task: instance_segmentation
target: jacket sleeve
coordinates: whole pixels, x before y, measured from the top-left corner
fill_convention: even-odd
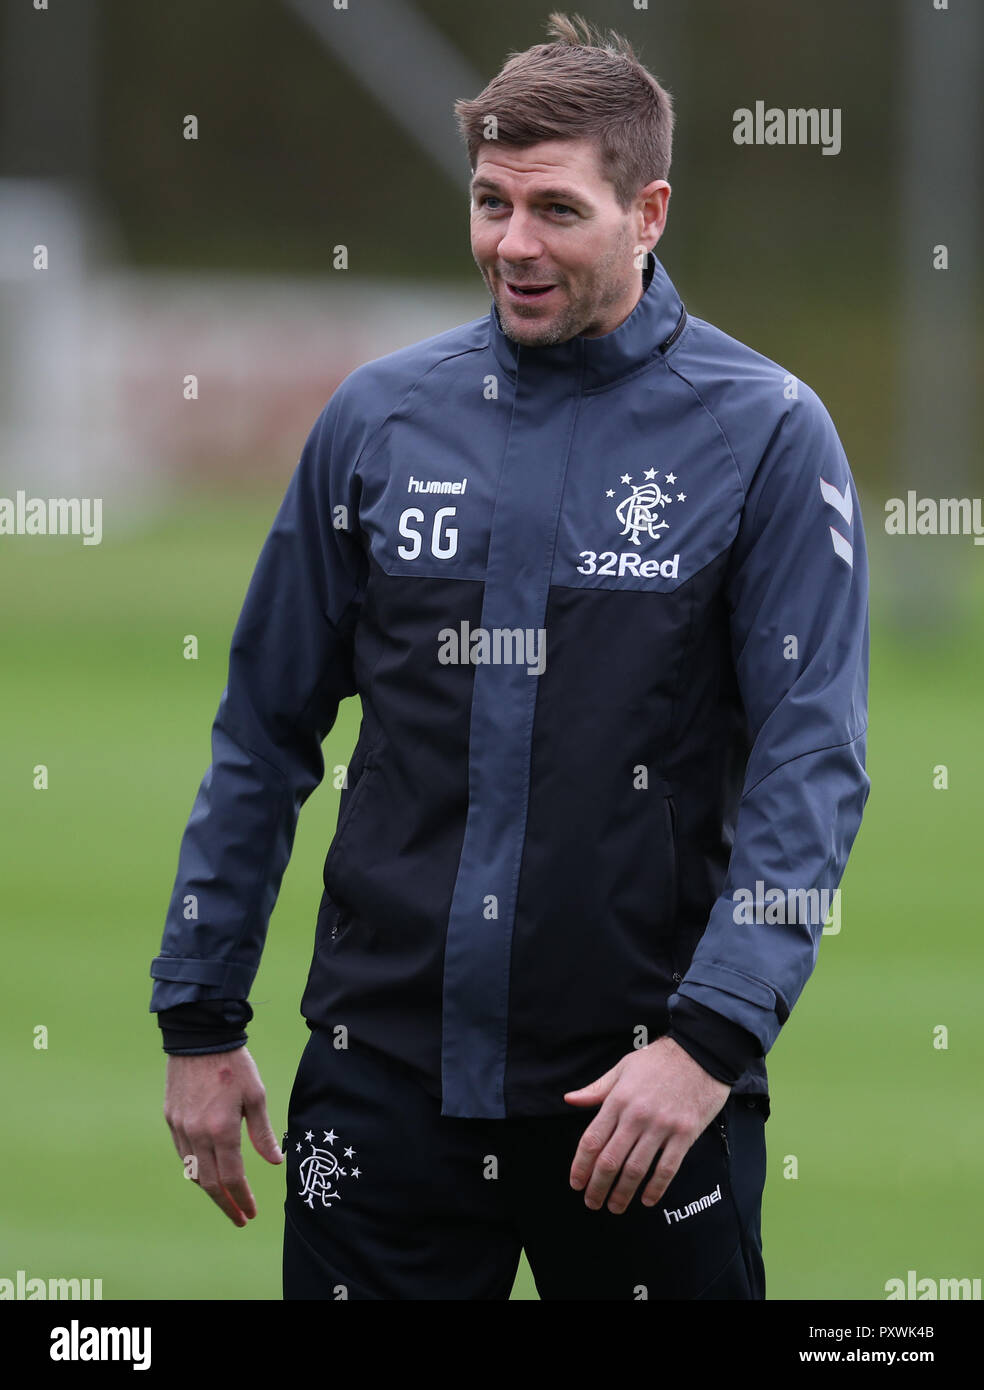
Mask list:
[[[355,692],[351,635],[365,579],[366,560],[351,521],[357,514],[351,472],[338,436],[339,388],[313,427],[255,567],[232,639],[227,681],[211,731],[212,760],[198,791],[180,848],[177,872],[159,954],[152,963],[151,1012],[222,1000],[245,1000],[257,971],[269,921],[292,848],[300,807],[325,775],[321,743],[335,721],[340,700]],[[184,1009],[170,1017],[176,1021],[191,1011]]]
[[[750,481],[726,579],[733,659],[751,745],[737,818],[727,878],[687,972],[668,1006],[680,1010],[688,1036],[701,1034],[700,1015],[686,1000],[712,1011],[731,1026],[707,1032],[707,1049],[720,1055],[727,1039],[738,1068],[751,1059],[741,1054],[743,1037],[760,1057],[769,1051],[814,967],[828,904],[842,877],[868,795],[865,753],[869,631],[867,560],[858,498],[844,451],[828,413],[813,392],[800,383],[801,397],[784,413]]]

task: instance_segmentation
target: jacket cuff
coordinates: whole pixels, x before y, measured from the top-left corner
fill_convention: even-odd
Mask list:
[[[163,1039],[163,1049],[166,1053],[180,1055],[193,1055],[230,1050],[243,1045],[247,1040],[245,1026],[253,1016],[251,1006],[244,1000],[203,1000],[174,1006],[158,1012],[157,1016]]]
[[[668,1035],[711,1075],[728,1085],[734,1085],[755,1059],[762,1055],[759,1039],[741,1026],[685,996],[679,996],[680,1001],[671,1011]]]

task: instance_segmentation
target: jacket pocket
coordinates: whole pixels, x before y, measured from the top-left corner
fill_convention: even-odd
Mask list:
[[[316,923],[315,940],[315,953],[329,948],[331,943],[342,929],[348,916],[325,891],[322,896]]]
[[[334,918],[329,935],[329,942],[333,943],[345,933],[351,921],[351,913],[336,908]]]
[[[375,745],[366,756],[357,783],[351,790],[347,803],[336,827],[336,831],[326,857],[324,867],[324,881],[326,889],[331,890],[329,876],[335,864],[344,841],[350,831],[356,816],[365,799],[366,788],[372,780],[377,770],[375,760]]]
[[[678,879],[677,828],[677,813],[672,789],[669,783],[661,781],[656,785],[662,801],[665,877],[660,889],[665,906],[666,939],[673,970],[676,969],[677,951]]]

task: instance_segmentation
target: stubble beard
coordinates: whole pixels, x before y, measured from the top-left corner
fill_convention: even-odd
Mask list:
[[[626,269],[631,241],[624,228],[602,261],[595,266],[580,295],[569,301],[559,315],[541,326],[514,313],[512,303],[503,305],[501,295],[494,290],[490,272],[486,272],[485,277],[496,305],[504,335],[524,347],[554,346],[573,338],[605,317],[608,311],[626,296]]]

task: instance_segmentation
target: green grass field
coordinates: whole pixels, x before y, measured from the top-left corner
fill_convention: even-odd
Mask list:
[[[3,833],[3,1004],[0,1031],[6,1133],[0,1217],[0,1276],[101,1277],[105,1298],[278,1299],[283,1176],[248,1149],[247,1168],[260,1213],[240,1232],[184,1177],[161,1113],[165,1061],[149,1005],[149,963],[157,950],[185,822],[208,759],[211,721],[223,686],[231,629],[278,498],[189,498],[150,527],[118,540],[107,506],[103,545],[84,548],[78,538],[3,538],[0,544],[3,652],[0,787]],[[875,610],[869,760],[874,791],[843,889],[842,933],[825,937],[817,969],[770,1057],[773,1098],[763,1230],[770,1298],[884,1298],[884,1282],[911,1269],[935,1278],[984,1276],[979,1178],[983,1143],[981,953],[982,624],[979,619],[922,647],[889,635]],[[310,957],[323,856],[334,829],[338,798],[328,779],[305,806],[256,986],[250,1045],[266,1084],[274,1130],[281,1133],[294,1068],[308,1033],[297,1009]],[[346,761],[356,736],[357,707],[348,701],[325,747],[326,765]],[[513,1297],[537,1297],[524,1262]],[[183,638],[193,632],[199,639],[199,660],[183,660]],[[949,790],[933,790],[932,768],[949,767]],[[48,790],[32,787],[35,765],[48,766]],[[948,1028],[948,1048],[933,1048],[935,1026]],[[47,1050],[33,1046],[38,1024],[48,1029]],[[784,1177],[790,1154],[798,1160],[798,1178]]]

